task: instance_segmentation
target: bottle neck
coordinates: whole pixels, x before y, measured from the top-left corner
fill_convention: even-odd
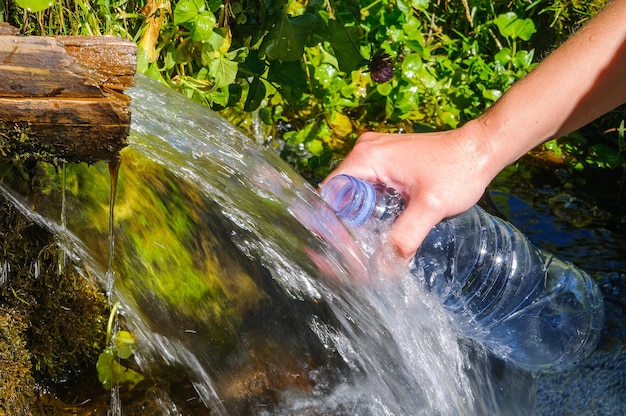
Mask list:
[[[386,186],[383,184],[373,184],[376,196],[376,200],[375,207],[372,213],[372,217],[381,220],[390,220],[394,221],[400,213],[404,210],[406,203],[406,199],[394,189]]]
[[[321,189],[321,196],[334,211],[343,219],[353,225],[360,226],[372,218],[384,220],[394,220],[404,208],[406,200],[396,191],[381,184],[372,184],[363,180],[347,175],[337,175],[327,182]]]

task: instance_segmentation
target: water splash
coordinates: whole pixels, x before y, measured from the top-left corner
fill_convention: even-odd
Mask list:
[[[115,255],[115,203],[117,192],[119,172],[121,161],[119,158],[108,163],[110,182],[108,224],[108,236],[107,267],[105,287],[107,293],[110,297],[113,292],[113,289],[115,281],[115,272],[113,266],[113,262]]]
[[[8,281],[9,275],[11,271],[10,263],[6,261],[4,261],[0,267],[0,287],[4,286],[4,284]]]
[[[160,371],[154,367],[165,363],[188,371],[198,397],[211,414],[440,415],[531,414],[534,402],[534,377],[490,358],[483,349],[457,339],[442,308],[423,293],[406,274],[387,281],[377,272],[386,267],[364,241],[377,245],[375,234],[356,236],[347,230],[311,187],[271,150],[263,150],[216,113],[140,76],[132,95],[131,146],[124,150],[115,208],[115,257],[107,258],[109,184],[104,166],[68,166],[67,228],[58,226],[46,209],[54,205],[54,195],[38,196],[38,203],[45,206],[36,217],[49,228],[66,236],[61,241],[76,257],[92,260],[104,283],[106,274],[99,265],[110,265],[116,276],[112,295],[122,303],[126,322],[132,326],[142,351],[134,358],[146,374]],[[177,407],[162,392],[163,415]]]
[[[61,195],[60,224],[62,228],[65,228],[67,224],[66,217],[66,163],[62,161],[61,172]],[[58,252],[59,259],[58,264],[58,269],[57,274],[62,275],[66,266],[66,262],[67,258],[66,252],[61,248]]]

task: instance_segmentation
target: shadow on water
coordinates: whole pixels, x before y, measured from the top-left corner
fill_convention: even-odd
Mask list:
[[[259,148],[227,122],[201,106],[140,76],[133,91],[131,146],[123,151],[114,217],[115,233],[112,273],[107,273],[108,255],[109,176],[107,166],[67,166],[65,183],[42,185],[37,198],[38,221],[59,234],[59,242],[107,286],[112,278],[112,299],[122,303],[121,325],[134,331],[139,349],[127,363],[147,378],[130,393],[115,394],[112,406],[132,415],[132,406],[150,396],[152,414],[461,415],[529,415],[535,404],[535,377],[493,358],[481,348],[456,338],[441,307],[404,275],[388,282],[374,272],[369,259],[371,236],[352,236],[318,197],[315,191],[273,152]],[[504,204],[497,194],[494,199],[504,211],[517,209],[512,199]],[[21,197],[12,197],[25,213],[35,217]],[[58,224],[60,211],[65,212],[66,229]],[[29,189],[14,187],[21,195],[28,195]]]

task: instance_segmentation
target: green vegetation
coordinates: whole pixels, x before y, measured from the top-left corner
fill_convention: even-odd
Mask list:
[[[118,331],[114,333],[113,324],[117,316],[118,302],[113,306],[107,327],[107,338],[105,344],[107,346],[104,351],[100,354],[96,365],[98,377],[104,388],[110,390],[113,386],[125,384],[131,389],[144,379],[143,375],[121,364],[119,360],[125,360],[129,358],[136,352],[137,348],[134,336],[130,332],[123,330]]]
[[[79,34],[84,35],[114,34],[136,41],[139,47],[138,71],[161,80],[190,97],[220,111],[251,133],[263,126],[262,138],[312,182],[326,175],[330,167],[347,152],[363,130],[422,131],[453,128],[483,112],[544,55],[601,8],[605,0],[563,2],[558,0],[495,2],[438,2],[426,0],[360,0],[342,1],[320,0],[271,0],[260,2],[248,0],[72,0],[53,0],[49,8],[33,14],[10,2],[0,3],[0,17],[31,35]],[[626,111],[623,107],[566,140],[550,142],[546,147],[578,169],[591,165],[616,169],[624,163],[623,123]],[[394,65],[390,81],[375,82],[382,60]],[[20,0],[20,5],[37,11],[44,7],[44,0]]]

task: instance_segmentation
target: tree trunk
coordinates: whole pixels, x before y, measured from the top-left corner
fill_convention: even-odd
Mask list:
[[[0,32],[0,157],[15,157],[51,161],[84,162],[92,163],[103,160],[109,161],[118,157],[119,152],[127,143],[130,125],[130,98],[122,92],[133,85],[136,66],[136,47],[134,43],[110,36],[93,37],[73,36],[45,37],[22,37],[4,33],[12,33],[5,27]]]

